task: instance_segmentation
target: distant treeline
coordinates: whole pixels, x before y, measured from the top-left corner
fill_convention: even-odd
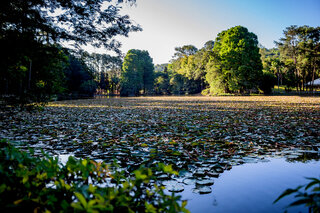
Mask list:
[[[307,85],[306,82],[312,82],[319,77],[320,57],[320,27],[296,26],[290,26],[284,30],[284,37],[278,42],[276,42],[277,48],[271,49],[265,48],[258,44],[257,36],[241,26],[237,26],[219,33],[215,41],[208,41],[200,50],[192,45],[186,45],[175,48],[175,53],[172,60],[167,64],[156,65],[153,75],[149,64],[148,76],[153,76],[154,80],[152,88],[150,81],[148,90],[133,91],[129,94],[135,95],[142,94],[194,94],[199,93],[215,95],[218,94],[238,94],[259,93],[270,94],[276,84],[285,86],[287,91],[295,88],[297,92],[309,90],[312,91],[315,86],[311,84]],[[134,77],[134,73],[139,73],[133,64],[143,63],[144,59],[138,58],[132,61],[130,55],[133,51],[129,51],[125,59],[121,79],[126,78],[129,74],[133,76],[127,80],[125,85],[120,83],[120,87],[128,89],[126,85],[143,85],[143,78],[138,78]],[[144,76],[145,71],[142,68],[139,75]],[[120,94],[128,96],[128,92]],[[132,68],[128,68],[129,64]]]

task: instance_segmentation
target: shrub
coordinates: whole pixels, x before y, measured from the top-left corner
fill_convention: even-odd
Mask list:
[[[65,165],[60,164],[57,158],[51,157],[43,153],[43,158],[32,157],[32,149],[29,153],[20,151],[5,141],[0,141],[0,204],[3,211],[7,212],[11,211],[36,212],[112,212],[189,212],[185,209],[186,201],[180,202],[180,196],[168,195],[164,194],[164,188],[155,184],[155,176],[150,168],[141,168],[133,172],[131,178],[125,178],[122,172],[111,172],[108,165],[102,162],[97,162],[87,159],[77,159],[70,157]],[[162,164],[157,169],[168,173],[177,174],[170,167]]]
[[[276,85],[276,80],[275,76],[271,73],[263,73],[262,79],[260,83],[259,87],[263,92],[265,94],[271,94],[272,92],[272,88],[274,88],[275,83]]]

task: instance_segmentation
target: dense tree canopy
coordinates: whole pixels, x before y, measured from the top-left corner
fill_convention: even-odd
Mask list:
[[[244,92],[250,89],[256,88],[262,74],[262,64],[259,52],[257,36],[253,33],[249,32],[247,28],[240,26],[236,26],[220,33],[218,35],[214,44],[213,55],[207,67],[208,69],[206,78],[210,86],[211,93],[230,92]]]
[[[139,26],[133,25],[127,15],[120,15],[119,11],[122,1],[96,0],[93,1],[89,0],[82,1],[76,0],[64,1],[66,0],[15,0],[9,1],[5,0],[0,2],[0,42],[1,48],[0,52],[3,57],[0,58],[1,73],[0,74],[0,98],[6,101],[13,100],[24,104],[30,102],[49,99],[54,94],[61,93],[74,90],[73,86],[78,84],[74,82],[66,86],[65,82],[70,82],[70,75],[69,71],[73,69],[64,69],[70,62],[73,67],[75,62],[72,58],[68,60],[69,53],[60,46],[64,42],[68,42],[78,47],[81,45],[92,45],[96,47],[104,46],[108,50],[112,50],[119,54],[120,43],[113,39],[115,36],[120,35],[127,36],[129,32],[142,30]],[[81,87],[82,92],[89,90],[94,91],[95,83],[87,80]],[[134,3],[136,0],[128,0],[125,2]],[[63,70],[69,70],[66,74]],[[81,71],[74,71],[80,74]]]
[[[0,52],[2,56],[0,60],[0,103],[16,103],[25,104],[50,100],[52,97],[73,98],[97,94],[120,94],[126,96],[144,94],[192,94],[199,93],[205,89],[212,94],[231,93],[258,92],[258,87],[265,93],[272,93],[275,84],[284,85],[288,91],[295,87],[299,92],[313,87],[313,81],[319,77],[320,57],[320,27],[299,26],[290,26],[284,30],[284,35],[277,44],[277,48],[269,50],[258,46],[257,36],[246,28],[241,26],[234,27],[219,33],[215,41],[210,40],[200,49],[190,44],[175,48],[175,52],[170,63],[157,66],[155,73],[152,61],[147,51],[135,50],[130,50],[123,62],[123,56],[119,53],[120,43],[114,40],[115,36],[120,35],[127,36],[129,32],[142,30],[139,26],[132,23],[128,16],[120,14],[122,0],[111,1],[107,0],[72,0],[68,1],[62,0],[8,0],[0,2]],[[70,50],[62,46],[67,43],[79,47],[83,45],[102,46],[117,53],[117,57],[105,54],[89,53],[79,49]],[[126,0],[131,5],[136,0]]]
[[[128,52],[124,59],[120,81],[120,96],[128,96],[139,95],[141,90],[143,90],[144,94],[149,93],[153,90],[154,82],[154,66],[152,62],[152,58],[149,55],[148,51],[132,49],[128,51]]]
[[[206,85],[205,80],[206,69],[206,65],[210,57],[214,43],[213,41],[209,41],[205,43],[204,47],[198,50],[195,46],[191,45],[185,45],[181,47],[175,47],[176,52],[175,52],[170,64],[168,66],[167,73],[170,83],[169,91],[164,94],[172,93],[177,94],[191,94],[200,93],[202,89],[204,89]],[[165,81],[157,81],[160,82],[167,82]],[[165,75],[164,73],[161,75]]]
[[[119,35],[127,36],[129,32],[141,30],[139,26],[133,25],[128,16],[119,14],[120,4],[105,0],[86,0],[82,1],[78,0],[72,0],[68,1],[62,0],[15,0],[9,1],[5,0],[0,2],[0,34],[4,37],[10,35],[11,32],[29,34],[38,40],[41,40],[48,43],[52,43],[62,41],[72,41],[75,45],[90,44],[98,47],[102,45],[109,50],[119,51],[120,43],[114,40],[114,36]],[[129,2],[134,2],[134,0],[126,0]]]
[[[304,90],[307,82],[310,81],[314,82],[315,77],[319,75],[320,59],[320,27],[299,26],[290,26],[284,30],[284,37],[280,38],[280,42],[276,42],[279,48],[281,55],[281,59],[287,70],[292,73],[292,77],[293,83],[299,91]]]

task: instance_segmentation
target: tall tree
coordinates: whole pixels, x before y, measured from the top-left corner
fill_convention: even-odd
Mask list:
[[[293,64],[295,72],[296,85],[297,91],[299,87],[300,88],[299,80],[300,73],[299,69],[297,65],[298,61],[298,56],[299,52],[298,47],[299,39],[298,34],[298,30],[296,25],[294,25],[289,27],[284,30],[284,38],[280,38],[280,42],[276,42],[282,54],[282,55],[286,55],[288,59],[290,58],[293,62]]]
[[[220,33],[218,35],[215,41],[211,60],[208,66],[207,75],[207,80],[210,85],[210,89],[212,93],[215,93],[223,91],[228,92],[243,92],[257,87],[262,74],[262,64],[259,52],[257,36],[253,33],[249,32],[247,28],[240,26],[236,26]]]
[[[194,54],[199,50],[193,45],[185,45],[181,47],[176,47],[175,50],[176,51],[173,57],[176,58],[180,58],[184,56],[189,56]]]
[[[190,94],[199,93],[204,88],[205,82],[204,83],[205,77],[206,72],[205,67],[209,57],[209,52],[212,51],[213,41],[208,41],[202,49],[198,50],[195,46],[191,45],[185,45],[181,47],[176,47],[175,49],[176,51],[171,62],[169,69],[172,74],[170,78],[172,92],[178,94]]]
[[[307,81],[313,81],[317,73],[319,66],[320,54],[319,56],[320,44],[320,27],[298,26],[294,25],[289,27],[284,30],[284,37],[280,38],[280,42],[276,42],[280,50],[282,56],[286,62],[286,63],[293,67],[295,76],[295,82],[297,91],[305,90],[305,86]]]
[[[96,47],[104,46],[107,50],[112,50],[119,54],[120,43],[113,38],[118,35],[122,35],[127,36],[129,32],[142,30],[141,28],[133,24],[127,15],[120,15],[120,10],[122,1],[96,0],[28,0],[5,0],[0,2],[0,42],[1,46],[0,53],[5,56],[0,58],[1,73],[0,74],[0,96],[4,97],[11,96],[18,100],[26,102],[39,100],[32,97],[39,96],[39,94],[33,94],[41,89],[41,97],[48,97],[59,90],[57,88],[62,86],[63,81],[57,79],[63,79],[63,64],[65,60],[60,45],[63,42],[68,42],[77,47],[89,44]],[[84,86],[93,88],[93,82],[89,82]],[[136,0],[128,0],[125,2],[134,3]],[[50,54],[52,59],[47,58]],[[51,76],[46,73],[53,73]],[[51,78],[55,75],[55,79]]]
[[[93,69],[90,69],[81,58],[78,58],[71,54],[69,54],[68,57],[69,58],[68,62],[69,62],[64,71],[66,80],[65,85],[64,84],[66,90],[65,93],[70,94],[71,94],[76,98],[80,96],[93,96],[95,91],[96,91],[97,86],[94,80],[94,73]]]
[[[130,96],[135,95],[135,96],[139,95],[141,89],[145,93],[151,92],[153,88],[154,80],[154,66],[152,62],[152,58],[149,55],[148,51],[132,49],[133,50],[129,50],[124,59],[120,81],[120,96]]]

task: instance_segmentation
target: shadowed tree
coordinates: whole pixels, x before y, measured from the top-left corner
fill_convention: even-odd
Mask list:
[[[51,79],[44,73],[50,73],[55,72],[55,78],[59,79],[63,78],[62,69],[52,69],[63,66],[63,59],[60,59],[61,51],[59,45],[63,42],[68,42],[76,47],[83,45],[91,45],[95,47],[103,46],[108,50],[112,50],[119,54],[120,43],[113,38],[118,35],[128,36],[129,32],[142,30],[139,26],[133,25],[128,16],[119,13],[123,1],[95,0],[71,0],[67,1],[63,0],[5,0],[0,2],[0,41],[1,47],[0,54],[6,56],[0,58],[1,73],[0,74],[0,92],[2,97],[10,95],[21,101],[35,101],[32,94],[38,90],[33,89],[42,85],[42,91],[46,92],[48,97],[59,90],[51,88],[54,84],[57,89],[60,82],[60,87],[63,82]],[[51,55],[52,60],[46,59],[45,54]],[[134,3],[136,0],[128,0],[124,2]],[[38,55],[39,51],[45,55]],[[57,85],[52,83],[56,81]]]

